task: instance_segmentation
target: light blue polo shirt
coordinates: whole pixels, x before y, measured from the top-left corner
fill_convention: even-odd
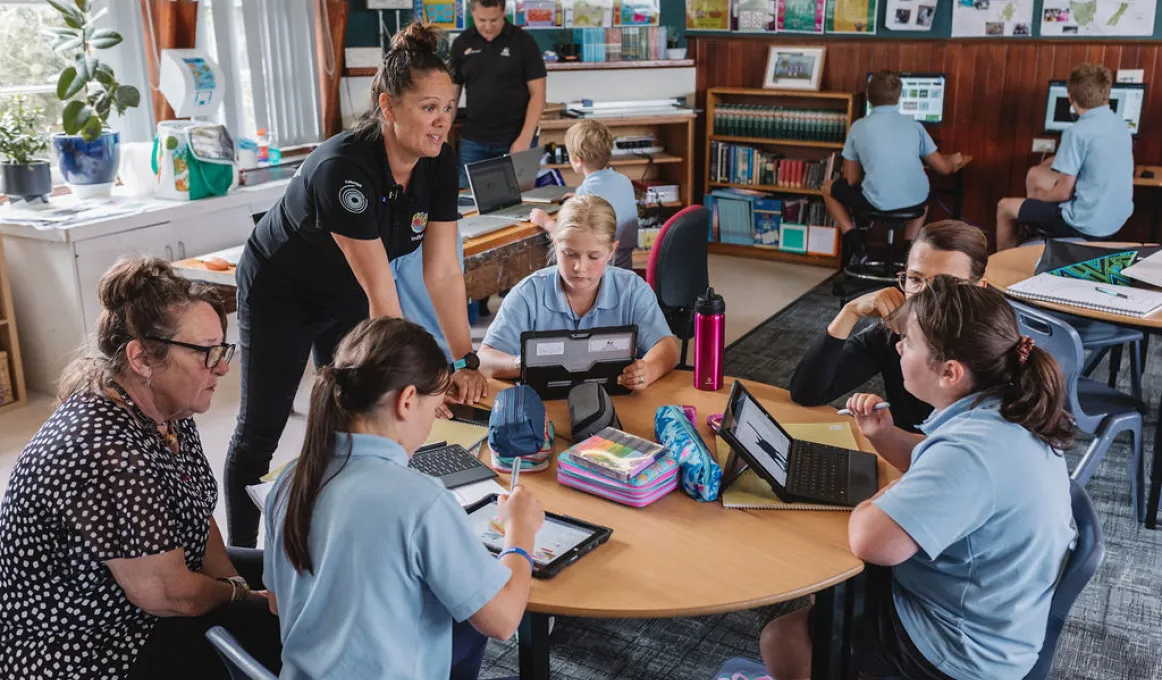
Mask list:
[[[1060,147],[1051,167],[1057,172],[1076,177],[1073,198],[1060,204],[1062,218],[1071,226],[1088,236],[1108,236],[1118,231],[1133,212],[1133,183],[1134,165],[1131,134],[1124,120],[1108,106],[1104,105],[1087,111],[1063,132]]]
[[[520,336],[523,331],[577,330],[634,324],[638,326],[638,358],[644,356],[657,342],[672,334],[658,304],[655,293],[643,279],[629,270],[607,266],[601,280],[594,305],[583,317],[577,318],[569,307],[556,266],[534,272],[513,288],[505,298],[482,343],[512,356],[520,356]]]
[[[276,594],[283,649],[281,679],[447,678],[451,667],[453,621],[464,621],[476,613],[506,585],[512,573],[485,549],[453,495],[435,478],[407,468],[408,455],[396,441],[372,435],[353,434],[351,458],[344,464],[347,434],[340,434],[326,477],[330,479],[317,498],[308,542],[315,571],[296,573],[282,547],[286,512],[286,487],[293,479],[293,463],[280,475],[266,502],[265,525],[268,541],[264,556],[264,584]]]
[[[616,237],[619,244],[613,263],[616,266],[628,269],[632,268],[632,251],[637,247],[639,220],[638,208],[632,180],[610,167],[589,174],[573,192],[577,195],[596,195],[608,201],[614,209],[617,221]]]
[[[435,339],[450,361],[454,359],[451,355],[448,345],[434,308],[430,295],[423,278],[423,244],[411,253],[394,259],[390,262],[403,317],[424,327]],[[457,239],[458,258],[462,272],[464,268],[463,246],[462,240]]]
[[[916,541],[920,549],[912,558],[892,568],[894,603],[908,635],[925,658],[947,675],[960,680],[1024,677],[1035,663],[1044,638],[1054,587],[1074,538],[1068,471],[1064,458],[1021,426],[1003,420],[995,397],[971,408],[978,395],[970,395],[933,414],[920,427],[928,437],[913,449],[910,468],[895,485],[874,502]]]
[[[928,133],[920,123],[901,114],[895,105],[873,107],[870,114],[852,124],[842,152],[843,159],[859,162],[863,169],[862,192],[871,204],[881,210],[892,210],[919,205],[928,199],[930,185],[922,159],[937,151],[937,146]]]

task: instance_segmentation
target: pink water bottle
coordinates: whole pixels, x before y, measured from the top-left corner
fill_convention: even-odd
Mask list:
[[[723,377],[725,334],[725,301],[711,286],[703,295],[699,296],[695,304],[694,325],[695,350],[694,363],[694,385],[698,390],[718,391],[723,386]]]

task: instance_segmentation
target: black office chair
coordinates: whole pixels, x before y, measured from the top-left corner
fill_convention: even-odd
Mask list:
[[[846,288],[843,281],[837,281],[833,287],[833,293],[840,298],[841,305],[870,290],[896,284],[896,274],[906,267],[906,253],[896,254],[896,232],[902,232],[907,223],[925,215],[926,205],[921,205],[895,210],[870,210],[858,212],[852,216],[859,237],[858,242],[866,241],[866,234],[878,224],[886,230],[886,244],[880,260],[848,261],[853,253],[841,253],[844,258],[844,273],[848,281],[855,284],[852,290]]]
[[[655,291],[662,311],[672,331],[681,342],[679,369],[691,369],[686,361],[687,349],[694,332],[693,316],[696,299],[709,288],[707,259],[708,255],[707,238],[710,213],[704,206],[692,205],[683,209],[671,217],[662,227],[650,252],[645,279]]]

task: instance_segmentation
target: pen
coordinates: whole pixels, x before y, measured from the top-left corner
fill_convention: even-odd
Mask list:
[[[515,458],[513,463],[510,484],[510,494],[514,491],[517,486],[521,467],[521,458]]]
[[[873,408],[874,411],[881,411],[890,408],[890,404],[887,402],[881,402],[876,404]],[[837,415],[844,416],[848,416],[852,415],[851,411],[845,408],[837,411]]]
[[[1112,290],[1107,289],[1099,286],[1095,286],[1095,290],[1102,293],[1113,296],[1125,299],[1129,299],[1129,296],[1123,293]]]

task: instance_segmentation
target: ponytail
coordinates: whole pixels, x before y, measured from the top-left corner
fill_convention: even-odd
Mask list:
[[[1075,438],[1074,423],[1065,408],[1065,381],[1060,368],[1055,359],[1043,349],[1032,347],[1022,365],[1019,361],[1015,381],[1009,384],[999,395],[1001,399],[1000,413],[1005,420],[1020,425],[1030,431],[1036,437],[1059,451],[1071,447]]]

